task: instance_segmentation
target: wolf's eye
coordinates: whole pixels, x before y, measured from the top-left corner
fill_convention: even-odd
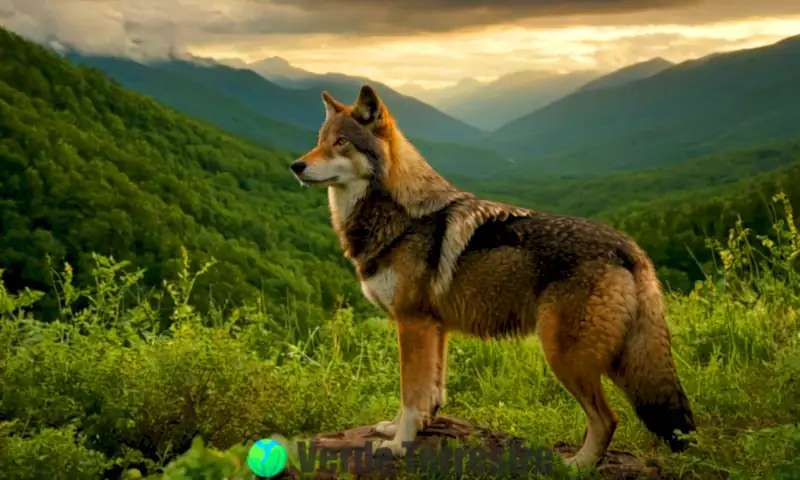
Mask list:
[[[343,137],[339,137],[334,143],[334,146],[340,147],[347,143],[347,139]]]

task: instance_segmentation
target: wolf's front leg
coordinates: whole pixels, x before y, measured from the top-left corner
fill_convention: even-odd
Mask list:
[[[397,322],[400,356],[401,396],[401,411],[394,425],[394,437],[390,440],[379,440],[374,447],[374,451],[383,448],[389,448],[396,457],[402,457],[407,452],[404,443],[414,441],[418,431],[424,428],[429,423],[439,396],[436,386],[439,372],[441,336],[442,332],[438,323],[428,318],[401,318]]]
[[[438,346],[437,365],[437,371],[435,385],[435,397],[433,411],[434,416],[439,408],[443,407],[446,402],[446,381],[447,361],[448,339],[448,334],[445,330],[441,329],[438,334],[439,342]]]
[[[439,409],[445,405],[446,401],[446,381],[447,361],[448,335],[446,331],[441,330],[437,332],[438,343],[437,366],[434,381],[432,416],[434,416]],[[398,422],[401,416],[400,411],[392,421],[387,420],[377,423],[374,428],[377,433],[389,436],[396,436]]]

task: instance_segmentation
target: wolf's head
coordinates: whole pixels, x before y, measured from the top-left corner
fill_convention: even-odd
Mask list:
[[[363,85],[355,104],[350,106],[340,103],[323,91],[322,96],[326,111],[326,118],[319,132],[317,146],[291,164],[291,169],[299,180],[306,185],[333,187],[334,191],[341,188],[352,193],[366,191],[366,186],[387,193],[410,215],[418,217],[428,214],[441,208],[453,199],[464,195],[435,171],[403,135],[386,107],[371,86]]]
[[[291,169],[297,178],[306,185],[319,186],[346,185],[359,180],[380,181],[385,175],[389,166],[391,139],[394,123],[389,112],[372,87],[365,85],[361,87],[356,103],[352,106],[344,105],[333,98],[326,92],[321,93],[326,112],[326,118],[319,132],[317,146],[291,164]]]

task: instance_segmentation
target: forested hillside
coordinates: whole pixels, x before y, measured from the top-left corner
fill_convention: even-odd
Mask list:
[[[345,103],[354,102],[358,88],[336,82],[319,85],[313,89],[295,90],[275,85],[249,70],[239,70],[220,65],[204,65],[181,61],[146,64],[123,58],[98,56],[84,56],[71,51],[65,56],[76,64],[96,67],[124,86],[149,96],[162,103],[194,117],[202,119],[231,133],[245,137],[267,146],[288,149],[300,153],[316,144],[316,133],[324,118],[321,91],[326,87],[334,97]],[[485,175],[508,163],[504,157],[490,150],[449,142],[454,138],[468,143],[479,138],[478,131],[416,100],[392,92],[384,100],[401,122],[401,127],[430,162],[443,172],[463,172],[476,176]],[[387,86],[378,90],[386,94]]]
[[[156,285],[180,272],[180,247],[185,246],[193,262],[206,263],[213,255],[218,261],[211,274],[198,282],[193,301],[204,309],[213,300],[217,305],[236,304],[263,294],[265,311],[285,320],[298,308],[304,321],[314,319],[343,296],[366,305],[331,231],[324,192],[302,190],[287,168],[293,157],[237,139],[118,86],[99,71],[74,67],[47,50],[0,29],[0,162],[3,174],[0,185],[0,268],[4,268],[3,278],[13,292],[24,286],[49,291],[52,280],[46,258],[59,270],[68,261],[75,269],[79,285],[89,283],[93,251],[146,268],[146,284]],[[55,315],[55,304],[45,303],[48,316]]]
[[[613,173],[588,179],[567,177],[550,177],[513,180],[476,180],[457,176],[457,183],[464,188],[477,191],[484,195],[503,201],[520,204],[537,210],[583,216],[594,216],[607,211],[630,205],[642,207],[642,203],[674,193],[710,188],[723,189],[741,180],[795,163],[800,163],[800,139],[742,148],[726,150],[716,154],[693,158],[668,166],[641,171]]]
[[[685,290],[691,288],[690,282],[702,279],[708,274],[719,268],[706,242],[710,238],[726,243],[729,231],[735,227],[739,218],[752,232],[746,237],[752,242],[756,251],[761,251],[761,245],[753,235],[773,237],[771,227],[781,214],[774,211],[771,200],[774,195],[783,192],[796,212],[800,210],[800,156],[792,163],[772,171],[741,180],[725,188],[709,187],[663,195],[641,205],[632,204],[598,215],[600,219],[613,225],[632,236],[648,252],[660,271],[660,277],[674,288]]]
[[[107,57],[83,57],[72,53],[66,57],[78,65],[85,65],[99,69],[125,87],[152,97],[162,104],[217,126],[230,133],[237,134],[268,146],[295,151],[304,151],[316,142],[312,130],[292,125],[284,121],[270,118],[260,114],[249,105],[223,93],[192,78],[123,58]]]
[[[493,134],[491,139],[498,148],[514,156],[518,163],[497,174],[508,179],[556,174],[589,176],[626,170],[643,170],[726,149],[789,139],[800,135],[800,96],[796,93],[800,80],[800,37],[791,37],[775,44],[759,48],[725,53],[682,63],[643,80],[617,87],[578,92],[506,125]]]

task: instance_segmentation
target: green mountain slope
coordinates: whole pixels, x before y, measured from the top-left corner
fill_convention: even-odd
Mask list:
[[[728,150],[711,155],[695,158],[659,168],[642,171],[623,172],[599,176],[588,179],[578,178],[514,180],[477,180],[466,178],[458,178],[457,183],[465,188],[473,190],[495,199],[521,204],[528,207],[544,211],[584,216],[594,216],[621,207],[654,200],[666,195],[708,188],[724,188],[744,179],[800,162],[800,140],[792,140],[746,148]]]
[[[796,89],[800,81],[800,62],[795,61],[800,53],[800,37],[794,37],[766,47],[722,54],[678,65],[646,79],[618,87],[576,93],[501,128],[493,136],[496,145],[524,160],[504,172],[510,179],[526,173],[541,175],[552,173],[595,174],[616,170],[642,169],[728,148],[789,138],[800,133],[800,98]]]
[[[317,99],[321,90],[326,90],[336,98],[349,99],[356,98],[360,87],[365,84],[371,84],[381,97],[391,108],[394,115],[402,125],[406,125],[405,131],[409,136],[432,141],[470,144],[484,132],[475,127],[440,110],[433,104],[429,104],[418,98],[401,93],[383,83],[364,77],[351,76],[339,73],[313,74],[291,78],[282,77],[281,82],[274,82],[296,91],[299,97]],[[173,66],[184,67],[187,64],[173,64]],[[323,121],[320,115],[319,122]]]
[[[294,151],[302,151],[313,145],[315,138],[311,130],[291,125],[265,117],[239,101],[189,77],[179,77],[168,71],[124,59],[109,57],[94,57],[89,60],[73,54],[66,57],[74,62],[91,66],[106,72],[112,72],[112,77],[126,87],[146,94],[173,108],[213,124],[225,130],[251,139],[263,144]]]
[[[724,188],[714,186],[669,194],[639,205],[628,205],[597,216],[600,220],[610,223],[633,237],[649,254],[659,269],[662,280],[670,282],[673,287],[685,290],[691,288],[691,282],[700,280],[717,269],[711,252],[707,245],[707,238],[715,239],[725,244],[730,231],[740,218],[745,226],[760,235],[769,235],[773,222],[782,218],[784,214],[774,211],[771,200],[778,193],[786,193],[795,213],[800,206],[800,160],[780,168],[744,179]],[[760,241],[751,235],[748,240],[758,249]]]
[[[576,91],[584,91],[615,87],[650,77],[673,66],[674,64],[662,58],[654,58],[647,61],[634,64],[617,70],[589,82]]]
[[[184,62],[172,62],[146,65],[126,59],[113,57],[82,56],[73,52],[66,57],[78,64],[96,67],[125,86],[152,97],[162,103],[233,133],[264,144],[301,153],[315,144],[317,131],[325,115],[320,95],[321,89],[297,91],[276,86],[252,72],[235,70],[227,67],[197,65]],[[421,140],[409,134],[415,144],[431,163],[444,173],[459,172],[475,176],[486,175],[509,164],[503,157],[487,149],[465,146],[441,141]],[[405,133],[432,128],[431,123],[404,121],[397,117]],[[328,90],[344,102],[350,102],[356,97],[355,90],[338,87]],[[286,123],[308,123],[309,114],[316,119],[313,128],[292,126]],[[394,113],[398,104],[385,100]],[[438,120],[435,115],[428,119],[435,124]],[[398,103],[402,112],[403,102]]]
[[[331,89],[330,93],[349,101],[355,98],[359,88],[364,83],[375,84],[376,89],[391,107],[399,122],[405,125],[409,136],[437,142],[462,142],[471,140],[481,133],[479,130],[451,117],[420,101],[400,94],[386,86],[366,79],[353,78],[351,82],[331,81],[321,81],[301,89],[284,88],[247,69],[237,69],[219,64],[208,63],[204,64],[178,60],[153,62],[151,66],[159,69],[173,72],[225,94],[265,116],[306,129],[316,130],[324,119],[324,109],[320,109],[320,90]],[[108,61],[108,57],[89,57],[72,54],[73,58],[89,63]]]
[[[324,192],[302,190],[287,168],[293,157],[235,138],[124,89],[98,71],[77,68],[43,48],[0,29],[0,223],[0,267],[12,292],[27,286],[48,291],[52,280],[45,259],[48,254],[59,271],[65,261],[75,266],[79,285],[89,281],[93,263],[89,252],[102,253],[147,269],[146,281],[152,285],[179,273],[182,244],[194,262],[205,262],[213,255],[219,262],[208,279],[199,281],[193,302],[205,310],[211,301],[221,307],[264,295],[264,310],[282,320],[313,321],[342,296],[366,306],[330,227]],[[50,317],[57,311],[51,302],[43,312]]]

